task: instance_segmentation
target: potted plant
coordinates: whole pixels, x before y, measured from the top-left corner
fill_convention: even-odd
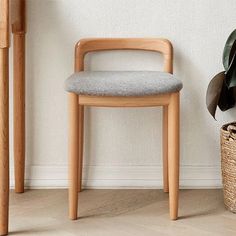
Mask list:
[[[215,114],[217,105],[221,111],[225,111],[235,106],[236,104],[236,28],[230,35],[227,40],[224,48],[223,55],[223,63],[225,70],[217,74],[209,83],[206,96],[206,100],[207,108],[211,115],[215,118]],[[223,185],[224,199],[225,207],[236,214],[236,122],[223,125],[221,129],[221,164]]]

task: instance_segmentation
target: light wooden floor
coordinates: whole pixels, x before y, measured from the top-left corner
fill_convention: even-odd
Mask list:
[[[222,190],[182,190],[180,194],[180,219],[177,221],[170,221],[168,213],[168,195],[159,190],[84,190],[80,196],[80,219],[76,221],[70,221],[67,217],[67,202],[68,198],[66,190],[30,190],[23,194],[17,195],[12,192],[10,201],[11,205],[10,210],[10,227],[11,235],[45,235],[70,236],[74,235],[85,236],[160,236],[181,236],[185,235],[194,236],[231,236],[236,235],[236,215],[225,210],[223,203],[222,194]]]

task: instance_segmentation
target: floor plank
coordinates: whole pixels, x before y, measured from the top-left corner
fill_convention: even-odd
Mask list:
[[[79,205],[79,209],[80,219],[76,221],[71,221],[67,218],[68,212],[67,205],[68,195],[66,190],[31,190],[27,191],[23,194],[16,194],[11,191],[10,198],[10,227],[11,235],[57,235],[70,236],[74,235],[87,236],[134,236],[150,236],[154,235],[167,236],[194,235],[209,236],[231,236],[236,235],[236,214],[229,212],[224,208],[223,201],[222,190],[184,190],[180,191],[180,203],[179,220],[175,221],[170,221],[168,211],[168,195],[161,190],[129,190],[85,190],[80,194]]]

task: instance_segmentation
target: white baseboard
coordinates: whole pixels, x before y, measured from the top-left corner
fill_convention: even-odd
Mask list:
[[[84,168],[83,183],[84,187],[89,188],[119,188],[162,188],[162,166],[85,166]],[[67,188],[68,184],[67,174],[69,169],[65,166],[41,166],[35,165],[26,168],[26,177],[25,184],[27,188],[35,189],[40,188]],[[218,188],[222,187],[221,180],[220,166],[181,166],[180,173],[180,188]],[[11,176],[10,183],[11,187],[14,187],[14,182],[13,169],[11,169]]]

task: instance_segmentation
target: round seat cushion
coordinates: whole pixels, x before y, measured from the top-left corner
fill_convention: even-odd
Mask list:
[[[181,81],[176,78],[171,74],[165,72],[155,71],[83,71],[81,72],[75,73],[66,80],[65,86],[67,91],[82,95],[105,96],[139,96],[154,95],[177,92],[181,90],[183,86]]]

